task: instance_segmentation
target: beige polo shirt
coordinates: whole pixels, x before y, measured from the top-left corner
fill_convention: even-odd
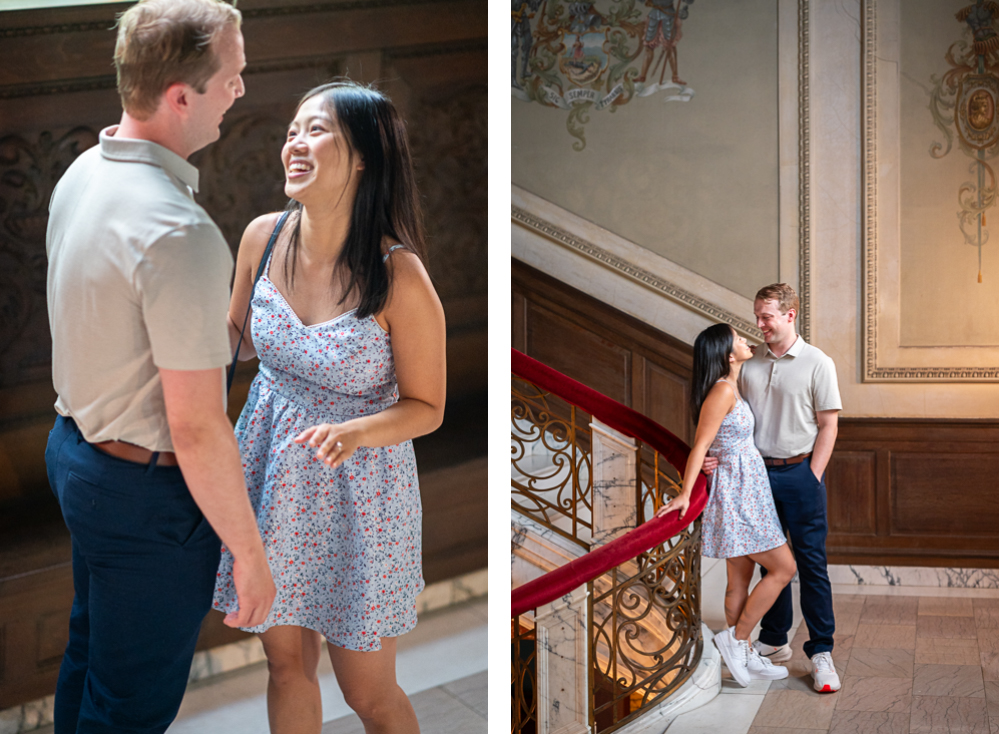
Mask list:
[[[782,357],[775,357],[765,343],[758,347],[755,356],[742,365],[739,386],[755,417],[755,443],[762,456],[769,458],[790,458],[812,451],[819,431],[815,412],[842,409],[835,366],[832,360],[819,349],[808,344],[799,336],[791,348]]]
[[[100,144],[79,155],[58,183],[51,200],[46,246],[48,255],[47,300],[53,347],[53,382],[57,393],[56,412],[73,418],[87,441],[122,440],[156,451],[173,451],[158,369],[199,370],[222,367],[232,361],[226,324],[233,257],[218,227],[192,197],[198,186],[198,170],[176,154],[150,141],[114,138],[116,126],[101,131]]]

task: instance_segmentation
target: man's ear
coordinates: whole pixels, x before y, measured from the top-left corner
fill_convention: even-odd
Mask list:
[[[187,116],[189,109],[189,96],[193,90],[188,85],[181,82],[176,82],[168,87],[162,96],[160,104],[165,105],[175,114],[181,116]]]
[[[786,313],[791,315],[791,321],[794,321],[797,317],[797,312],[794,308],[790,308]]]

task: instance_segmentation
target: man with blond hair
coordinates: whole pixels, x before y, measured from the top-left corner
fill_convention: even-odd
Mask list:
[[[230,626],[251,627],[264,622],[274,597],[274,586],[247,494],[237,445],[225,409],[223,367],[232,360],[226,323],[233,258],[217,226],[193,199],[199,172],[185,159],[217,138],[223,115],[243,92],[241,73],[245,65],[239,11],[220,0],[143,0],[120,16],[115,56],[123,113],[120,124],[101,131],[99,145],[85,152],[69,168],[52,195],[47,243],[49,262],[47,289],[58,416],[45,453],[49,476],[71,534],[75,596],[70,621],[70,636],[59,675],[55,703],[56,734],[163,732],[175,717],[182,698],[201,622],[210,608],[222,540],[234,555],[239,609],[225,619]]]
[[[802,648],[812,662],[815,691],[834,692],[842,687],[832,659],[835,624],[825,546],[828,528],[824,477],[837,437],[838,411],[842,409],[835,365],[820,349],[806,343],[796,331],[799,297],[789,285],[780,282],[760,289],[754,300],[754,314],[765,341],[742,367],[738,386],[755,416],[754,440],[766,466],[779,520],[790,539],[798,570],[802,614],[810,635]],[[753,643],[758,653],[776,662],[787,661],[793,655],[787,639],[793,620],[791,585],[785,587],[770,610],[764,615],[758,640]],[[715,462],[706,461],[706,471],[714,470]]]

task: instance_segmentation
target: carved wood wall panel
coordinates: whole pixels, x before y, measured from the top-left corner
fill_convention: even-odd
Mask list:
[[[826,475],[829,530],[827,548],[830,563],[987,567],[997,565],[997,519],[998,428],[996,420],[963,420],[872,419],[841,417],[837,444]],[[687,410],[692,348],[518,261],[512,260],[512,346],[644,413],[690,443],[694,436]]]

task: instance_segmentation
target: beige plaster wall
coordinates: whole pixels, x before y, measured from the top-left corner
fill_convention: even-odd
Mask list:
[[[778,280],[778,2],[774,0],[742,0],[738,2],[701,2],[692,4],[678,48],[678,73],[696,92],[690,102],[665,102],[666,92],[632,100],[615,111],[592,112],[586,127],[587,148],[577,153],[566,127],[567,111],[512,99],[512,183],[751,299],[759,286]]]
[[[963,184],[976,179],[970,172],[971,159],[961,150],[956,135],[950,153],[937,160],[928,152],[932,143],[947,140],[935,125],[928,104],[932,87],[931,76],[942,77],[951,67],[944,58],[951,44],[962,38],[963,24],[955,20],[955,13],[970,3],[966,0],[908,0],[900,4],[901,41],[900,88],[900,261],[901,265],[900,302],[900,346],[995,346],[998,342],[998,273],[996,208],[990,212],[990,239],[982,249],[983,283],[977,283],[978,249],[966,243],[958,224],[958,191]],[[986,160],[997,171],[996,154]]]

